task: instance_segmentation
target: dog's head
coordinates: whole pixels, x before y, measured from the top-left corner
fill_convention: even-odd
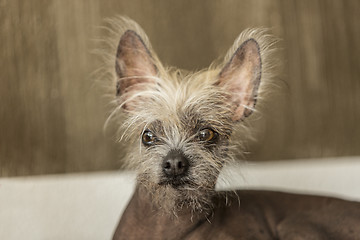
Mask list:
[[[256,39],[256,32],[249,31],[240,37],[223,64],[195,73],[186,73],[182,71],[164,67],[160,62],[148,43],[145,35],[134,30],[124,30],[118,43],[115,62],[116,84],[116,99],[118,106],[126,115],[122,130],[128,145],[132,145],[128,161],[138,170],[138,184],[144,185],[148,189],[157,205],[162,208],[175,210],[184,204],[196,210],[201,210],[211,207],[211,198],[215,191],[216,180],[223,165],[232,159],[230,139],[235,125],[252,113],[256,102],[262,71],[262,47]]]

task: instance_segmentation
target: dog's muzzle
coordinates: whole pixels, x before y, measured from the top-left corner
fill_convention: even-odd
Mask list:
[[[185,155],[179,150],[171,150],[165,157],[162,164],[162,169],[165,176],[167,180],[165,182],[172,185],[180,185],[184,183],[186,183],[181,179],[187,174],[189,167],[189,162]]]

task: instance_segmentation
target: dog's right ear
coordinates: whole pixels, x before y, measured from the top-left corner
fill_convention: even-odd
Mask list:
[[[157,73],[158,71],[150,52],[139,35],[134,30],[127,30],[122,36],[119,42],[117,50],[115,68],[117,77],[116,92],[116,97],[117,95],[124,110],[131,111],[135,109],[141,97],[141,92],[147,90],[155,85]]]

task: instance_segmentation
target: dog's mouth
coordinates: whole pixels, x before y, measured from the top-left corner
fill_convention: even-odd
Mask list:
[[[190,182],[189,180],[182,177],[176,177],[172,178],[162,179],[159,183],[159,185],[169,185],[173,187],[174,188],[178,188],[189,184]]]

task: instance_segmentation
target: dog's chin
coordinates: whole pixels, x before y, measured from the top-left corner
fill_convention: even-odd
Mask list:
[[[167,179],[159,182],[158,185],[158,189],[157,193],[160,194],[159,199],[163,199],[157,204],[164,210],[169,213],[173,212],[174,213],[181,211],[185,209],[190,209],[194,213],[204,213],[211,212],[213,206],[211,200],[215,193],[216,190],[196,185],[195,183],[185,179]]]
[[[192,212],[206,212],[212,210],[212,205],[211,200],[215,193],[215,189],[210,185],[205,185],[192,181],[189,176],[174,178],[168,178],[162,177],[156,181],[150,181],[155,179],[148,178],[150,175],[140,174],[138,178],[139,183],[146,189],[151,196],[153,204],[163,211],[166,214],[176,215],[185,209],[191,209]]]

